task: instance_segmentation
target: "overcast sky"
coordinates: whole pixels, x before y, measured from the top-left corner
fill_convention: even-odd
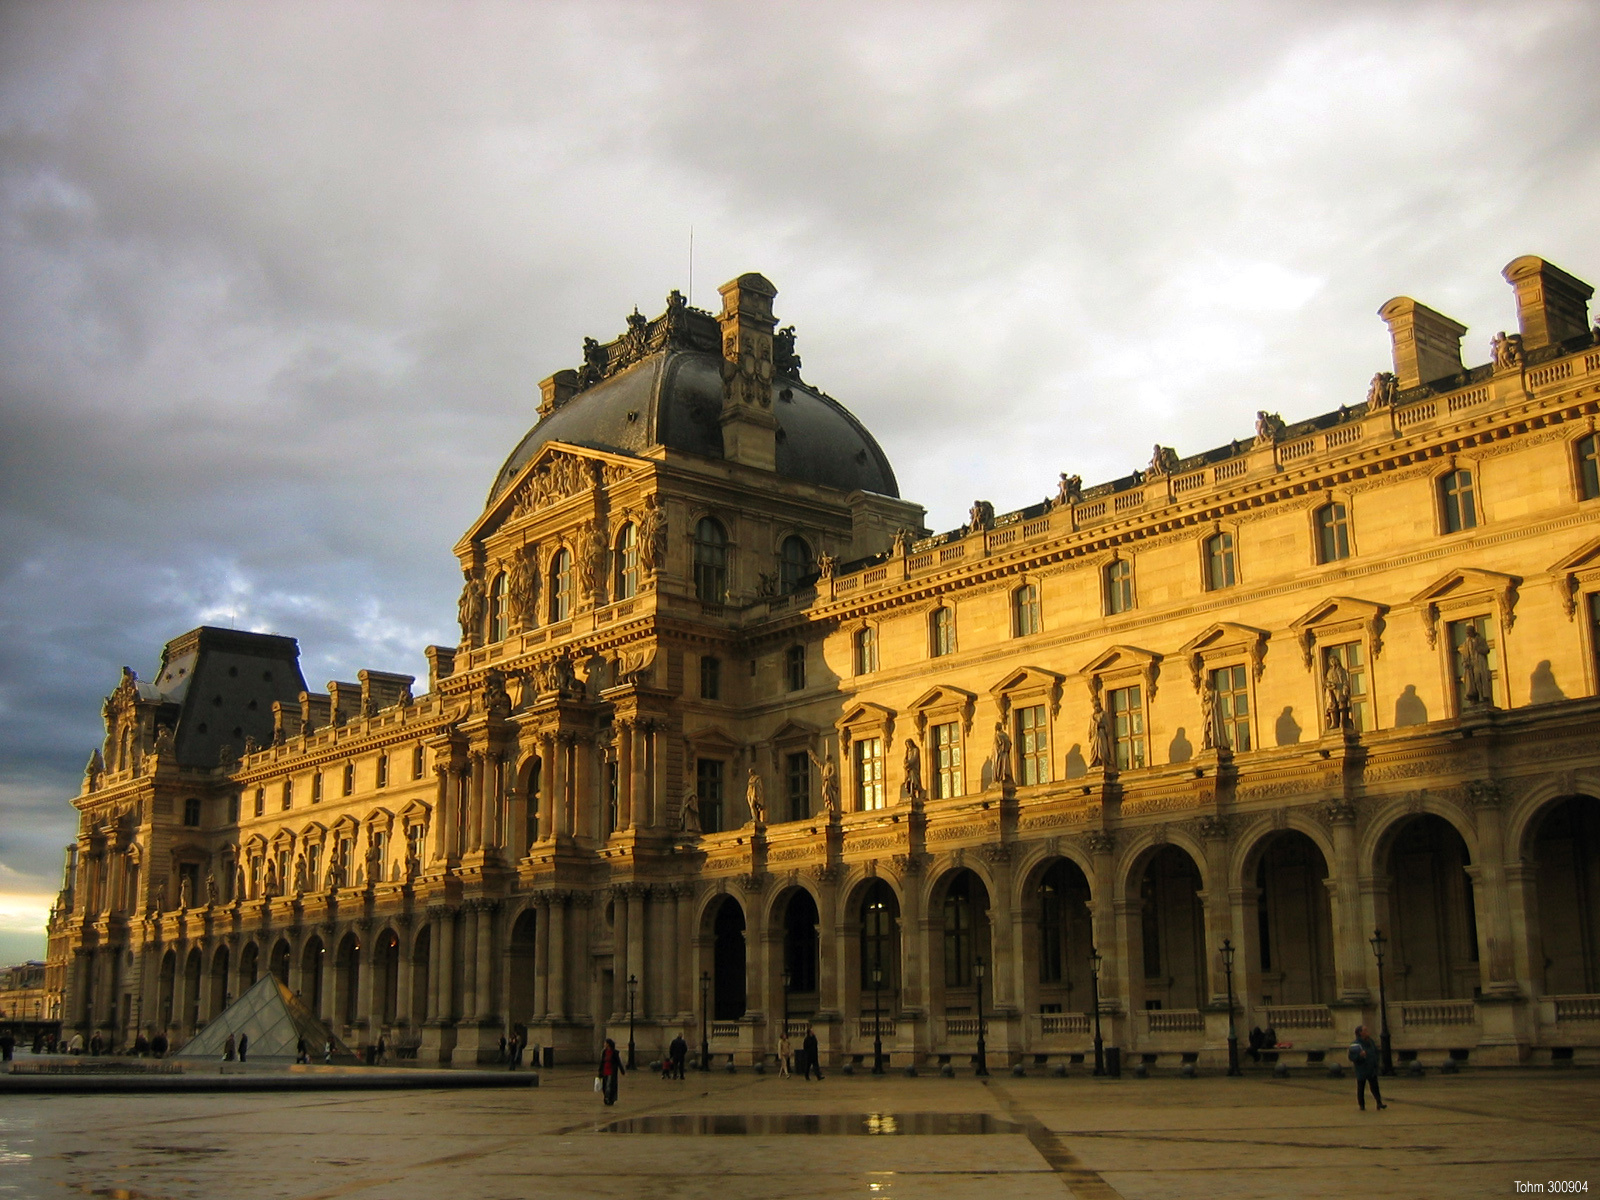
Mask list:
[[[497,465],[533,420],[539,378],[579,362],[582,337],[613,338],[634,305],[654,315],[671,287],[688,289],[693,226],[693,301],[714,308],[717,284],[751,269],[776,282],[780,319],[797,324],[806,377],[848,404],[882,441],[906,494],[947,529],[981,496],[1003,511],[1043,498],[1063,469],[1096,483],[1147,463],[1155,439],[1188,454],[1251,432],[1258,407],[1295,419],[1358,401],[1389,353],[1378,305],[1406,293],[1466,323],[1469,363],[1516,318],[1501,267],[1528,252],[1600,281],[1600,8],[1593,3],[1144,5],[692,4],[5,4],[0,17],[0,960],[38,954],[83,762],[102,735],[98,706],[126,663],[148,679],[164,641],[202,622],[296,635],[312,685],[368,667],[424,674],[423,645],[455,640],[453,542],[478,514]]]

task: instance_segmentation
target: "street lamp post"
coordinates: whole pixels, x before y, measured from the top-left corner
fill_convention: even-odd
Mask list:
[[[974,971],[977,987],[978,1024],[977,1031],[977,1062],[975,1074],[980,1077],[987,1077],[989,1074],[986,1063],[986,1046],[983,1004],[983,982],[985,975],[985,965],[982,956],[975,958]]]
[[[881,1038],[881,988],[883,971],[880,965],[874,965],[871,972],[874,995],[874,1066],[871,1074],[883,1076],[884,1072]]]
[[[627,981],[629,1000],[629,1034],[627,1068],[632,1071],[636,1066],[635,1031],[635,1016],[636,994],[638,981],[636,975],[630,974]]]
[[[1100,1005],[1098,995],[1098,979],[1102,963],[1102,957],[1096,948],[1091,947],[1089,958],[1091,974],[1091,994],[1094,1022],[1094,1046],[1095,1064],[1093,1073],[1095,1077],[1105,1076],[1105,1068],[1100,1016]]]
[[[703,971],[701,975],[701,1029],[702,1035],[700,1069],[704,1071],[709,1071],[708,1011],[708,999],[710,984],[710,977],[708,972]]]
[[[1234,996],[1232,979],[1235,950],[1230,939],[1225,938],[1221,948],[1221,952],[1227,983],[1228,1015],[1228,1076],[1242,1076],[1238,1052],[1238,1042],[1234,1011]]]
[[[1385,982],[1383,967],[1385,950],[1388,941],[1379,928],[1369,940],[1377,961],[1380,996],[1381,1045],[1381,1073],[1386,1076],[1394,1075],[1391,1044],[1391,1036],[1387,1013]]]

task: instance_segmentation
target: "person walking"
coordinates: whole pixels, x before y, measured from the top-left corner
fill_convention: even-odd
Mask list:
[[[247,1052],[249,1041],[248,1034],[241,1032],[238,1042],[238,1061],[242,1063],[246,1062]]]
[[[13,1058],[15,1045],[15,1039],[10,1029],[0,1031],[0,1061],[11,1062]]]
[[[333,1040],[330,1038],[325,1041],[324,1054],[324,1064],[331,1063],[333,1052]]]
[[[384,1065],[387,1061],[387,1042],[385,1034],[380,1033],[378,1041],[376,1045],[376,1061],[378,1065]]]
[[[227,1062],[231,1062],[235,1060],[236,1048],[236,1042],[235,1035],[230,1032],[225,1041],[223,1049],[222,1061]]]
[[[616,1102],[620,1077],[625,1071],[621,1057],[613,1039],[608,1037],[605,1041],[600,1058],[598,1073],[602,1083],[602,1093],[605,1105],[610,1106]]]
[[[309,1049],[308,1044],[304,1037],[297,1038],[296,1056],[295,1060],[297,1064],[309,1064]]]
[[[169,1047],[169,1041],[165,1032],[158,1030],[151,1042],[151,1054],[158,1059],[164,1058]]]
[[[1361,1025],[1355,1029],[1355,1041],[1349,1046],[1348,1055],[1354,1066],[1357,1084],[1358,1106],[1363,1112],[1366,1108],[1365,1091],[1369,1085],[1378,1110],[1383,1110],[1388,1106],[1382,1101],[1379,1085],[1380,1054],[1378,1046],[1369,1035],[1365,1026]]]
[[[670,1077],[680,1080],[685,1080],[685,1063],[688,1049],[686,1041],[680,1032],[674,1038],[670,1045],[669,1051],[672,1067]]]
[[[790,1069],[790,1064],[792,1053],[791,1043],[786,1029],[780,1037],[778,1044],[778,1062],[780,1078],[789,1078],[791,1074]]]
[[[802,1045],[802,1055],[804,1062],[805,1080],[810,1081],[812,1070],[815,1070],[817,1080],[821,1081],[823,1077],[820,1067],[820,1061],[818,1041],[812,1028],[808,1026]]]

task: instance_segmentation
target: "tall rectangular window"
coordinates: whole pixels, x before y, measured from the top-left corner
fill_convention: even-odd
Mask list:
[[[725,764],[721,759],[697,759],[696,772],[696,784],[702,830],[707,833],[721,832],[724,794],[724,774]]]
[[[412,780],[419,780],[423,778],[425,763],[425,751],[423,745],[419,744],[413,747],[412,756]]]
[[[1326,677],[1328,664],[1337,660],[1345,672],[1349,681],[1351,720],[1357,730],[1366,731],[1373,729],[1367,674],[1363,644],[1358,641],[1325,647],[1322,677]]]
[[[229,803],[229,815],[228,819],[230,824],[237,823],[239,819],[241,804],[240,805],[241,797],[237,792],[230,796]]]
[[[1131,563],[1125,559],[1117,559],[1104,568],[1105,607],[1107,615],[1115,615],[1134,609],[1134,599]]]
[[[881,737],[869,737],[856,740],[852,748],[856,802],[856,808],[863,811],[883,808],[885,804],[885,789],[883,765],[883,743]]]
[[[1467,641],[1468,629],[1475,629],[1485,646],[1491,693],[1499,693],[1498,655],[1491,618],[1486,615],[1450,622],[1449,627],[1452,671],[1457,713],[1463,712],[1467,706],[1467,663],[1462,651]]]
[[[420,865],[423,861],[424,836],[425,826],[419,822],[407,826],[408,855]]]
[[[811,793],[810,775],[811,765],[809,755],[802,752],[787,754],[785,761],[786,789],[790,821],[806,820],[810,815]]]
[[[1049,742],[1044,704],[1019,708],[1016,713],[1016,729],[1014,739],[1019,751],[1022,785],[1047,784],[1050,780]]]
[[[1577,448],[1581,499],[1600,499],[1600,442],[1595,434],[1591,434],[1577,442]]]
[[[930,615],[930,655],[936,657],[954,653],[954,611],[947,607],[938,607]]]
[[[702,656],[700,660],[700,694],[703,699],[716,700],[720,699],[720,659],[713,656]]]
[[[1440,482],[1441,495],[1445,532],[1451,533],[1475,528],[1478,524],[1473,477],[1469,470],[1458,470],[1445,475]]]
[[[1145,724],[1141,688],[1138,685],[1110,690],[1109,697],[1116,762],[1119,770],[1145,767]]]
[[[618,829],[619,813],[619,765],[615,757],[607,757],[603,764],[604,774],[604,785],[606,800],[606,833],[614,832]]]
[[[386,788],[388,781],[389,765],[388,754],[380,753],[377,759],[375,786],[379,788]]]
[[[1038,633],[1042,625],[1038,588],[1031,584],[1026,584],[1015,590],[1012,597],[1013,613],[1013,634],[1018,637],[1027,636]]]
[[[787,690],[792,691],[804,690],[806,686],[806,651],[804,645],[795,645],[787,648],[785,656],[785,673]]]
[[[855,675],[863,675],[873,673],[878,669],[878,650],[875,627],[869,625],[857,631],[854,635],[854,653]]]
[[[282,791],[281,808],[284,810],[291,810],[293,803],[293,784],[292,780],[285,780],[282,786]]]
[[[310,800],[312,804],[319,804],[323,798],[323,775],[321,771],[313,772],[311,783],[311,791]]]
[[[1589,593],[1587,600],[1587,610],[1590,628],[1590,643],[1593,654],[1596,680],[1600,683],[1600,592]]]
[[[266,792],[264,788],[258,788],[255,793],[254,808],[254,816],[259,817],[264,816]]]
[[[1220,533],[1208,539],[1205,544],[1207,585],[1210,590],[1217,590],[1233,586],[1237,579],[1233,536],[1229,533]]]
[[[933,793],[936,798],[949,798],[964,795],[964,789],[960,729],[958,721],[933,726],[930,731],[930,742],[934,758]]]
[[[1318,508],[1316,516],[1318,543],[1318,562],[1328,563],[1345,559],[1350,556],[1349,524],[1345,504],[1333,502]]]
[[[1210,674],[1211,686],[1215,694],[1219,720],[1229,748],[1237,753],[1252,749],[1247,669],[1243,664],[1214,670]]]

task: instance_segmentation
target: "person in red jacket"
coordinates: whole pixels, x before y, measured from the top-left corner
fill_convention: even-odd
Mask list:
[[[607,1038],[601,1053],[598,1073],[602,1082],[602,1093],[605,1105],[613,1105],[617,1098],[619,1077],[625,1072],[622,1060],[613,1039]]]

